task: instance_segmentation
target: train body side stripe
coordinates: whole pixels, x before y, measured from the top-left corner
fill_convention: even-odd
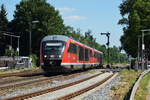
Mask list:
[[[92,65],[97,64],[98,65],[100,63],[61,63],[62,67],[64,65],[90,65],[88,64]]]

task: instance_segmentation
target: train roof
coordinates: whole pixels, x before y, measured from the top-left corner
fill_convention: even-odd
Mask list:
[[[64,35],[47,35],[49,36],[45,36],[42,40],[41,42],[51,40],[57,40],[66,41],[70,38]]]
[[[94,49],[90,47],[75,40],[67,36],[63,35],[47,35],[49,36],[45,36],[42,40],[41,42],[51,40],[59,40],[67,42],[68,39],[70,39],[80,44],[80,45],[84,45],[89,48],[92,49]],[[95,49],[93,50],[100,53],[102,53],[102,52]]]

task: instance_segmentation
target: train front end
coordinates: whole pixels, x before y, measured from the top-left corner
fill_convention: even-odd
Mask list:
[[[41,60],[40,58],[40,61],[42,69],[46,72],[57,72],[62,70],[61,65],[62,60],[65,47],[67,39],[68,38],[62,35],[51,35],[49,36],[44,37],[41,43],[40,56]]]

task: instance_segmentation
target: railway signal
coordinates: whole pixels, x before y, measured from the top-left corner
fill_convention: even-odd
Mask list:
[[[106,42],[107,48],[107,67],[109,68],[110,67],[109,62],[109,53],[110,55],[109,51],[109,47],[110,41],[109,42],[110,34],[109,32],[106,33],[101,33],[101,35],[106,35],[107,37],[107,44]]]
[[[36,23],[40,23],[39,22],[38,20],[33,20],[35,21],[30,21],[29,24],[29,55],[33,54],[32,53],[32,24]]]

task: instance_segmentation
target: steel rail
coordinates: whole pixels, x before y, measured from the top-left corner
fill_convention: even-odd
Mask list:
[[[20,79],[16,79],[10,80],[11,79],[7,80],[4,80],[0,81],[0,86],[5,84],[6,86],[6,84],[15,83],[20,81],[24,81],[29,80],[41,78],[43,76],[35,76],[33,77],[24,77]],[[14,77],[13,76],[13,78],[14,78]]]
[[[18,72],[8,73],[4,74],[0,74],[0,78],[2,78],[14,76],[24,76],[31,75],[44,73],[39,69],[37,70],[35,70],[31,71],[33,70],[29,70]]]
[[[137,80],[131,90],[131,94],[130,95],[129,100],[134,100],[135,95],[140,82],[144,76],[150,72],[150,68],[149,70],[147,70],[141,73],[137,79]]]

